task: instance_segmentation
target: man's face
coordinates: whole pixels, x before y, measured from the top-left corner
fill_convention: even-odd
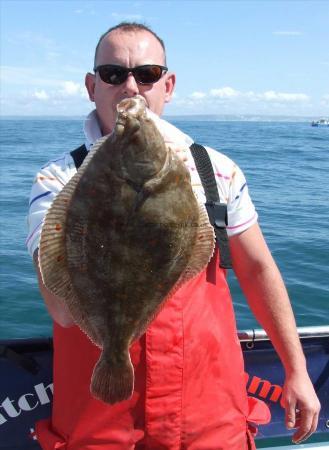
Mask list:
[[[90,100],[95,102],[98,116],[100,123],[103,135],[110,133],[113,129],[116,118],[116,106],[122,99],[140,94],[145,98],[148,108],[156,114],[161,115],[165,103],[170,101],[173,92],[175,81],[175,75],[170,73],[164,74],[158,82],[148,85],[142,85],[137,83],[131,73],[125,82],[119,85],[113,85],[103,82],[97,71],[96,75],[89,73],[86,76],[86,85],[89,95]],[[140,30],[136,32],[131,32],[115,30],[108,35],[104,37],[98,49],[96,65],[113,64],[132,68],[146,64],[152,64],[165,65],[164,57],[164,53],[161,45],[155,37],[150,33],[146,31]]]

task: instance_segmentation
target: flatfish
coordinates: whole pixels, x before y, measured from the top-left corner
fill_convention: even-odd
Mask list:
[[[189,171],[181,160],[168,148],[153,121],[147,116],[145,102],[141,95],[131,98],[122,100],[117,107],[118,112],[114,132],[95,143],[80,168],[55,199],[47,214],[42,228],[39,255],[40,269],[45,286],[66,304],[75,322],[102,351],[94,370],[91,381],[91,394],[97,398],[111,404],[130,398],[134,388],[134,372],[129,353],[129,346],[142,335],[168,299],[185,283],[205,268],[213,254],[215,239],[204,205],[198,202],[191,186]]]

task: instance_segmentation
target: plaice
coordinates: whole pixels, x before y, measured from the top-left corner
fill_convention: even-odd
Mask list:
[[[101,139],[94,145],[78,171],[55,199],[47,215],[42,229],[39,256],[40,268],[44,283],[49,290],[62,299],[69,309],[76,323],[103,352],[95,367],[91,382],[91,391],[94,396],[108,403],[113,403],[127,399],[133,394],[134,374],[128,351],[132,342],[144,333],[148,325],[171,296],[186,282],[205,268],[213,254],[215,239],[204,205],[199,204],[192,190],[189,173],[183,162],[168,148],[154,123],[146,114],[145,101],[141,96],[120,101],[116,125],[112,134]]]

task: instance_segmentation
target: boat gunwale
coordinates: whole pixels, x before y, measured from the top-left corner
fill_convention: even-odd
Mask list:
[[[298,334],[300,339],[303,340],[315,338],[329,337],[329,325],[322,325],[320,326],[306,326],[297,328]],[[266,332],[266,331],[260,328],[261,329],[256,329],[238,330],[238,337],[241,342],[248,342],[271,341]]]
[[[2,337],[0,340],[0,344],[5,344],[10,346],[21,345],[41,347],[52,347],[52,336],[48,337],[12,338],[7,339]],[[297,327],[298,334],[300,339],[303,340],[317,338],[329,337],[329,324],[327,325],[313,326],[309,326]],[[271,341],[267,334],[265,330],[260,328],[258,329],[253,329],[237,330],[238,337],[241,343],[250,342]]]

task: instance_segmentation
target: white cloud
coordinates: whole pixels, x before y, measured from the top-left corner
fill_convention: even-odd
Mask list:
[[[276,92],[272,90],[271,91],[267,91],[262,94],[258,97],[267,101],[286,102],[306,102],[310,100],[310,98],[308,95],[301,93],[288,93]]]
[[[62,89],[57,93],[61,96],[66,97],[78,97],[87,99],[88,97],[87,91],[84,85],[71,81],[64,81],[62,84]]]
[[[303,34],[303,33],[299,31],[287,30],[280,30],[272,32],[273,35],[286,36],[299,36]]]
[[[49,95],[44,91],[46,90],[43,90],[39,91],[35,91],[34,93],[34,97],[39,100],[45,101],[49,99]]]
[[[206,94],[204,92],[196,91],[194,92],[189,96],[193,99],[202,99],[206,97]]]
[[[32,100],[42,101],[44,103],[48,103],[52,105],[62,105],[66,104],[69,105],[73,102],[81,101],[82,100],[84,101],[88,99],[88,95],[86,90],[84,86],[79,83],[76,83],[72,81],[62,81],[55,88],[45,89],[40,88],[33,91],[33,93],[29,92],[24,92],[26,93],[20,95],[21,99],[27,102],[29,98]]]
[[[259,93],[252,91],[241,92],[231,87],[225,86],[227,87],[212,89],[210,91],[210,96],[214,98],[227,99],[243,99],[247,100],[254,101],[264,100],[268,102],[279,102],[283,103],[290,102],[306,102],[310,100],[310,98],[308,95],[301,93],[292,93],[278,92],[271,90],[261,93]]]
[[[210,94],[212,97],[216,97],[224,99],[227,98],[232,98],[241,95],[239,92],[234,89],[230,87],[225,87],[217,89],[212,89],[210,90]]]
[[[61,87],[51,92],[51,96],[53,99],[68,98],[74,98],[72,97],[81,98],[88,98],[88,95],[85,86],[80,83],[79,83],[72,81],[62,81],[60,84]]]
[[[256,93],[253,91],[248,91],[243,94],[245,98],[250,99],[252,101],[258,100],[257,97],[257,93]]]
[[[263,114],[273,114],[273,112],[284,114],[302,114],[307,115],[311,110],[313,106],[310,96],[303,93],[283,92],[272,90],[261,92],[257,92],[252,90],[244,91],[240,91],[230,86],[226,86],[211,89],[207,92],[195,91],[188,95],[182,96],[173,99],[173,107],[190,112],[202,114],[218,113],[219,110],[222,114],[228,113],[232,114],[243,113],[249,114],[251,110]],[[328,102],[328,99],[323,98],[322,102]]]
[[[72,81],[64,81],[63,84],[63,88],[61,92],[64,94],[62,95],[69,95],[67,96],[77,95],[80,91],[81,87],[79,83],[76,83]]]
[[[3,93],[8,96],[9,94],[13,98],[19,97],[18,92],[20,88],[26,87],[26,80],[29,80],[28,84],[29,92],[25,94],[37,100],[52,100],[56,98],[64,98],[73,97],[88,98],[86,89],[83,83],[76,82],[72,80],[65,80],[58,78],[54,79],[47,77],[47,73],[43,73],[44,68],[31,67],[0,66],[0,81]],[[83,74],[83,70],[78,70],[76,67],[75,70],[67,70],[67,72],[77,72],[73,74],[78,77]]]

